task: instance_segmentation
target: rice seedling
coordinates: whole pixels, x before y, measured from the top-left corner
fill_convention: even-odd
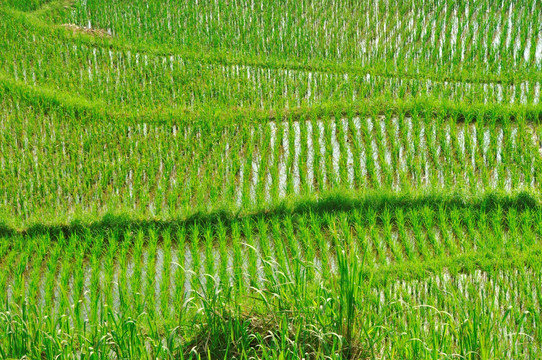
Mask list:
[[[0,6],[0,358],[345,359],[540,358],[542,338],[540,322],[542,231],[541,183],[542,157],[541,94],[542,46],[540,1],[419,2],[255,1],[245,3],[220,0],[195,2],[80,0],[6,0]]]

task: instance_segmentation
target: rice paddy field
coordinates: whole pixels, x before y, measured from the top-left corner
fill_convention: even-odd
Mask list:
[[[0,8],[0,359],[542,359],[542,2],[538,0],[410,0],[406,1],[270,0],[2,0]]]

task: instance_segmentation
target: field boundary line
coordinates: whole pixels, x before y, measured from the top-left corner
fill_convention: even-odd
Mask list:
[[[481,270],[486,272],[497,271],[502,271],[503,269],[516,268],[523,266],[540,268],[542,264],[539,259],[542,257],[542,244],[537,244],[528,249],[504,248],[492,250],[475,251],[448,256],[421,262],[410,261],[364,269],[363,277],[372,279],[373,285],[384,286],[397,281],[422,281],[445,271],[452,276],[458,274],[471,273],[476,270]]]
[[[476,195],[457,192],[453,193],[436,192],[432,193],[422,192],[416,193],[412,192],[396,193],[390,192],[359,190],[335,190],[319,194],[313,194],[291,199],[284,199],[275,204],[267,205],[259,208],[241,209],[234,207],[227,203],[209,211],[198,210],[193,212],[167,218],[154,218],[144,217],[122,209],[115,212],[109,212],[97,217],[82,219],[74,219],[69,223],[35,223],[18,226],[8,219],[0,220],[0,236],[30,236],[42,234],[63,233],[66,238],[71,234],[89,230],[94,231],[111,229],[118,230],[138,228],[160,228],[185,226],[196,223],[222,224],[226,225],[239,220],[311,213],[322,214],[329,212],[347,212],[356,209],[364,209],[369,207],[377,212],[387,208],[418,208],[426,206],[435,209],[443,206],[447,208],[461,208],[478,209],[487,211],[500,207],[504,212],[508,209],[539,209],[542,205],[542,200],[536,191],[524,191],[512,193],[490,192]]]
[[[414,114],[447,117],[454,117],[458,122],[473,121],[481,117],[499,120],[507,118],[513,121],[521,117],[529,122],[542,123],[542,103],[525,105],[509,104],[471,104],[420,97],[412,99],[390,101],[384,96],[353,102],[326,102],[311,106],[294,108],[266,109],[250,108],[234,106],[219,110],[214,106],[194,108],[189,107],[175,108],[156,108],[135,112],[130,108],[111,111],[109,105],[100,100],[94,100],[41,86],[34,86],[11,78],[0,72],[0,95],[8,94],[20,99],[32,106],[45,110],[64,109],[71,118],[91,122],[106,119],[116,121],[120,124],[136,123],[200,125],[209,123],[212,119],[216,125],[230,126],[242,123],[259,123],[280,120],[291,120],[326,117],[342,117],[366,115],[370,116],[402,113],[408,116]]]

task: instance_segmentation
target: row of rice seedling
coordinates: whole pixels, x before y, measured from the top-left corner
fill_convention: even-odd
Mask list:
[[[38,219],[56,222],[87,216],[100,216],[111,210],[169,218],[201,210],[209,211],[223,206],[247,209],[275,204],[291,196],[303,196],[335,190],[365,191],[375,189],[400,192],[453,189],[474,194],[496,189],[539,189],[541,127],[524,119],[471,117],[465,121],[431,114],[404,113],[375,116],[369,113],[345,116],[329,114],[325,117],[212,126],[194,124],[181,128],[177,125],[115,123],[103,124],[83,124],[63,120],[63,112],[45,112],[6,98],[3,107],[0,129],[0,167],[3,183],[0,194],[1,211],[12,224],[30,223]]]
[[[354,102],[369,98],[382,97],[402,99],[422,96],[442,100],[475,103],[503,103],[538,104],[540,96],[540,80],[500,84],[496,82],[483,83],[451,82],[441,80],[423,80],[412,78],[373,76],[363,73],[333,73],[298,70],[270,69],[259,67],[238,65],[202,64],[200,60],[185,59],[180,56],[157,56],[83,45],[78,41],[68,42],[51,39],[51,35],[44,35],[37,31],[28,30],[22,21],[4,14],[5,46],[10,48],[0,56],[3,72],[17,81],[80,95],[92,100],[101,100],[108,104],[128,106],[135,109],[146,109],[154,107],[234,106],[264,108],[308,106],[324,102],[337,101]]]
[[[12,238],[12,245],[5,249],[4,283],[3,302],[33,298],[36,305],[47,306],[52,313],[60,311],[51,304],[66,306],[78,303],[81,318],[100,315],[105,305],[116,311],[146,310],[152,318],[161,314],[166,319],[194,292],[206,294],[214,287],[233,294],[252,292],[251,288],[273,287],[282,272],[297,283],[304,279],[314,282],[331,281],[339,270],[337,251],[342,251],[348,243],[348,250],[364,256],[363,272],[386,272],[378,277],[388,282],[396,278],[423,277],[424,268],[430,265],[438,272],[444,266],[453,268],[450,259],[460,261],[467,256],[472,256],[483,266],[483,257],[492,254],[492,261],[507,252],[521,251],[530,252],[540,248],[542,213],[536,203],[524,202],[519,198],[510,204],[503,199],[492,202],[475,202],[467,204],[419,198],[409,205],[388,201],[361,203],[350,209],[333,212],[321,211],[317,208],[273,215],[261,213],[240,218],[219,217],[183,222],[173,222],[142,227],[133,222],[105,225],[93,231],[75,228],[67,233],[44,229]],[[387,274],[386,268],[398,270],[396,274]]]
[[[380,354],[381,358],[437,359],[451,357],[478,358],[535,358],[540,355],[542,335],[539,327],[541,294],[536,284],[540,281],[541,272],[539,267],[534,270],[527,268],[507,268],[489,272],[476,271],[470,274],[449,275],[445,272],[425,281],[407,282],[400,282],[385,288],[374,288],[364,300],[369,303],[370,320],[378,325],[371,336],[377,340],[373,348],[376,354]]]
[[[169,108],[204,106],[236,106],[268,109],[307,106],[334,101],[345,101],[350,103],[366,99],[385,96],[390,99],[406,99],[420,97],[441,100],[471,103],[497,103],[538,104],[540,96],[540,81],[527,81],[509,84],[491,83],[468,83],[425,80],[352,74],[327,73],[310,71],[266,69],[246,66],[213,64],[203,65],[197,61],[185,60],[178,56],[149,56],[145,54],[114,52],[110,49],[96,48],[60,42],[56,43],[36,33],[25,35],[37,39],[16,43],[22,45],[10,46],[11,51],[3,53],[2,70],[15,80],[35,86],[41,86],[80,95],[92,100],[99,100],[112,105],[127,106],[135,110],[143,110],[158,106]],[[12,40],[20,39],[20,30],[16,30]],[[12,25],[11,29],[20,29]]]
[[[123,41],[132,44],[151,44],[157,47],[185,49],[195,52],[215,52],[240,58],[269,58],[277,62],[294,60],[300,62],[332,64],[346,63],[379,68],[394,71],[398,69],[412,74],[474,72],[511,74],[516,71],[530,73],[541,67],[542,51],[541,36],[537,24],[541,24],[540,1],[462,2],[439,1],[435,3],[403,1],[397,2],[348,3],[333,1],[302,2],[256,1],[249,4],[221,1],[209,1],[181,4],[171,1],[159,4],[138,0],[129,4],[108,2],[101,0],[75,1],[74,11],[67,12],[63,22],[74,23],[86,28],[107,30]]]
[[[308,300],[325,307],[322,316],[328,311],[338,311],[334,304],[319,297],[338,295],[345,266],[359,266],[354,275],[363,277],[361,292],[354,299],[358,331],[363,327],[371,332],[357,334],[375,354],[411,358],[456,353],[463,356],[471,350],[491,354],[536,354],[540,341],[537,312],[540,300],[535,289],[540,276],[536,267],[542,236],[540,207],[517,198],[510,203],[503,200],[475,202],[461,205],[450,201],[393,206],[393,202],[372,203],[346,211],[330,212],[307,211],[271,216],[260,214],[244,218],[176,223],[158,227],[140,227],[132,223],[90,231],[87,227],[70,233],[44,231],[10,238],[10,249],[4,249],[2,274],[5,278],[0,323],[2,327],[14,326],[13,315],[27,318],[17,325],[34,324],[46,334],[60,334],[69,328],[72,336],[101,337],[120,321],[148,322],[151,332],[147,335],[152,342],[159,341],[164,331],[174,338],[188,336],[193,329],[174,330],[179,324],[183,326],[213,301],[223,305],[244,303],[242,299],[263,298],[269,305]],[[20,342],[30,347],[19,329],[0,335],[0,348],[9,355],[23,350],[9,347]],[[482,275],[476,268],[490,268],[509,262],[497,272]],[[531,260],[521,261],[525,254],[532,254]],[[499,332],[490,331],[495,324],[499,324]],[[42,324],[49,317],[55,324]],[[344,255],[353,257],[344,264]],[[502,259],[507,256],[514,255],[517,259]],[[281,297],[298,296],[298,300]]]

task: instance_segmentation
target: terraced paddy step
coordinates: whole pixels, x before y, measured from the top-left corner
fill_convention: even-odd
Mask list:
[[[170,304],[175,292],[188,297],[192,291],[204,290],[207,283],[214,279],[226,290],[232,288],[240,292],[250,291],[251,286],[264,288],[281,276],[296,278],[298,283],[300,276],[311,282],[329,281],[339,273],[337,259],[342,250],[354,254],[363,262],[362,272],[368,277],[372,274],[373,281],[389,283],[396,279],[425,278],[428,271],[436,273],[445,268],[457,271],[490,268],[502,260],[503,264],[530,263],[540,254],[542,231],[542,214],[539,201],[524,193],[511,198],[489,195],[463,203],[457,198],[417,197],[411,198],[401,197],[354,199],[331,197],[318,203],[301,203],[297,207],[280,209],[239,216],[225,213],[202,215],[184,220],[139,222],[125,217],[110,217],[100,223],[84,225],[76,223],[69,226],[33,227],[21,233],[4,229],[2,253],[4,268],[4,290],[25,276],[27,280],[19,283],[20,289],[50,299],[66,296],[73,290],[72,299],[88,291],[108,290],[117,295],[113,297],[118,301],[121,289],[160,298]],[[506,259],[507,254],[519,254],[519,259]],[[145,284],[156,291],[145,291]],[[91,290],[91,280],[96,282]],[[45,287],[50,292],[45,297]]]
[[[230,206],[239,209],[270,206],[288,197],[301,198],[331,191],[374,191],[393,192],[458,190],[473,194],[494,189],[539,191],[540,186],[542,129],[538,123],[519,117],[492,115],[481,117],[473,115],[468,121],[438,114],[404,112],[376,115],[369,113],[344,117],[340,114],[251,123],[219,124],[209,128],[204,122],[189,125],[141,123],[80,124],[64,120],[62,111],[41,109],[7,97],[0,112],[0,170],[4,183],[0,198],[0,210],[8,224],[22,226],[38,221],[49,224],[52,216],[60,222],[86,216],[100,217],[109,211],[145,214],[160,218],[174,218],[201,210],[205,212]]]
[[[305,207],[294,212],[274,215],[260,214],[243,218],[216,218],[164,224],[139,224],[117,220],[89,227],[78,225],[62,228],[34,228],[23,234],[2,239],[2,302],[8,304],[9,311],[0,316],[0,327],[23,326],[21,309],[43,326],[47,326],[49,319],[57,324],[61,335],[67,325],[84,338],[110,322],[133,321],[142,332],[146,321],[160,323],[155,331],[168,333],[180,350],[195,329],[177,329],[183,317],[197,316],[209,302],[220,301],[225,307],[261,299],[248,307],[255,317],[264,316],[265,310],[283,308],[282,297],[298,296],[322,311],[321,317],[332,309],[347,276],[358,276],[359,303],[355,315],[363,317],[363,328],[371,333],[371,351],[384,356],[397,352],[405,356],[424,356],[438,350],[440,354],[466,354],[478,345],[477,351],[510,356],[536,356],[542,343],[539,321],[540,294],[538,284],[542,275],[539,259],[542,255],[542,212],[538,203],[521,196],[511,199],[490,197],[484,200],[463,204],[452,201],[433,202],[429,199],[419,199],[401,204],[401,200],[386,202],[336,211]],[[464,341],[480,332],[493,341],[480,345]],[[110,357],[116,353],[114,343],[101,349]],[[500,327],[494,332],[496,321]]]
[[[33,23],[24,16],[18,16],[0,11],[4,21],[5,38],[2,45],[11,49],[0,56],[0,70],[14,80],[80,95],[92,101],[102,101],[109,105],[128,107],[136,113],[155,107],[163,109],[173,108],[211,106],[250,107],[265,109],[288,107],[311,106],[331,101],[346,101],[355,102],[382,96],[395,99],[426,97],[437,100],[461,101],[471,103],[501,103],[538,104],[540,97],[540,83],[542,79],[536,73],[517,78],[509,77],[516,74],[518,70],[501,79],[454,79],[450,75],[425,78],[423,74],[410,75],[405,71],[400,74],[376,70],[370,66],[359,69],[342,69],[330,70],[325,67],[306,69],[301,66],[268,66],[264,64],[236,61],[206,60],[192,52],[182,55],[169,51],[159,54],[145,53],[144,49],[113,47],[107,42],[103,43],[98,39],[87,44],[83,38],[59,38],[41,28],[33,29]],[[541,59],[535,58],[533,68],[540,67]]]

